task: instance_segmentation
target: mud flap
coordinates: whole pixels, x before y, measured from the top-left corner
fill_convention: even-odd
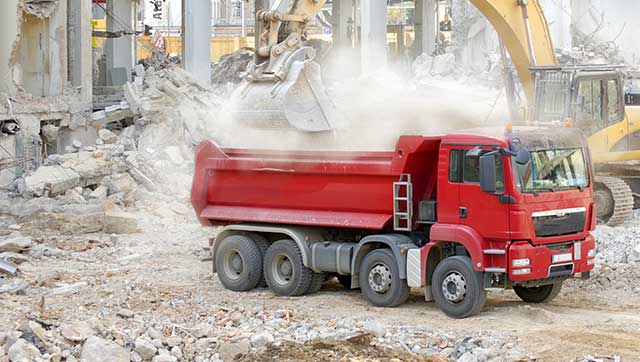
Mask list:
[[[252,127],[277,129],[286,128],[293,128],[308,132],[320,132],[333,130],[335,123],[335,108],[328,95],[321,78],[320,65],[312,60],[297,60],[292,62],[284,80],[277,83],[262,81],[244,81],[232,95],[231,113],[234,120]]]

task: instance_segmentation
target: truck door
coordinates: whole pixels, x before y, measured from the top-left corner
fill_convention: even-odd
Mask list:
[[[459,148],[460,156],[460,162],[458,166],[461,174],[458,180],[459,186],[459,202],[458,223],[470,226],[485,238],[500,239],[510,239],[509,216],[509,204],[500,201],[500,196],[505,190],[505,167],[504,162],[509,159],[496,154],[496,186],[497,194],[493,195],[482,191],[480,187],[479,169],[480,157],[491,150],[487,149],[482,149],[471,147]]]

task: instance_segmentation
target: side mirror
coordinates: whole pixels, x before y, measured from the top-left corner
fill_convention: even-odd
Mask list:
[[[515,157],[515,162],[520,165],[524,165],[528,163],[531,159],[531,155],[529,151],[524,149],[520,149],[517,153]]]
[[[484,155],[480,157],[479,173],[480,179],[480,186],[482,191],[485,192],[494,194],[496,191],[496,164],[495,153],[490,153]]]

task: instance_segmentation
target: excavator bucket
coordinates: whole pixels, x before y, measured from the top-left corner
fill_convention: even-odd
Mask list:
[[[335,108],[328,95],[321,78],[320,65],[312,60],[296,60],[291,63],[285,79],[276,83],[265,81],[251,81],[244,80],[231,96],[232,103],[231,110],[232,116],[235,121],[257,128],[292,128],[308,132],[320,132],[333,130],[335,123]]]

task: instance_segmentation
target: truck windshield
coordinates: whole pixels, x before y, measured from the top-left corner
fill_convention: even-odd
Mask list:
[[[540,150],[531,152],[531,161],[524,165],[519,165],[513,162],[516,173],[517,185],[521,192],[531,193],[544,192],[551,192],[564,189],[585,187],[589,185],[589,174],[582,148],[570,148],[572,149]]]

